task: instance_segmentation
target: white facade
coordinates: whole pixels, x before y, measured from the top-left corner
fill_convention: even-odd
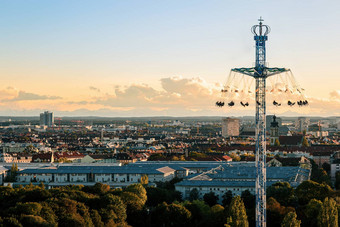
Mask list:
[[[69,174],[70,176],[70,182],[87,182],[87,174],[75,173]]]
[[[332,163],[331,166],[330,174],[331,178],[331,179],[334,183],[336,179],[336,173],[340,171],[340,163]]]
[[[309,131],[305,134],[310,135],[311,135],[315,137],[327,137],[329,135],[328,131]]]
[[[23,183],[38,182],[42,181],[46,183],[53,183],[57,184],[66,183],[74,184],[89,183],[93,183],[97,182],[109,184],[127,185],[141,182],[142,175],[147,175],[150,183],[161,182],[169,181],[175,177],[175,170],[168,167],[164,167],[156,169],[149,169],[145,168],[145,172],[139,168],[135,171],[127,168],[119,167],[105,166],[109,168],[102,167],[104,169],[98,168],[92,171],[91,167],[81,167],[77,166],[74,168],[68,168],[60,169],[56,168],[36,169],[28,169],[18,172],[16,180]],[[66,171],[64,170],[68,170],[68,173],[62,173]]]
[[[255,192],[255,187],[249,186],[250,187],[240,186],[225,186],[217,185],[205,186],[201,185],[203,186],[176,186],[176,190],[182,193],[182,198],[185,199],[189,199],[190,192],[195,188],[198,190],[199,194],[199,199],[203,199],[204,195],[211,192],[214,192],[216,196],[218,196],[220,204],[222,201],[222,197],[226,192],[231,191],[233,196],[237,196],[237,195],[241,196],[242,192],[246,191],[247,189],[250,193],[254,194]]]
[[[54,177],[54,181],[57,182],[67,182],[68,180],[68,174],[55,174]]]

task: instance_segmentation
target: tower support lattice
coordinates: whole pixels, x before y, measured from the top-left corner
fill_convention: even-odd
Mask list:
[[[255,78],[256,84],[255,91],[256,111],[255,120],[256,126],[255,130],[256,138],[255,154],[256,178],[255,184],[256,204],[256,227],[266,227],[266,78],[273,75],[289,71],[289,69],[281,68],[270,68],[266,66],[266,50],[265,43],[268,38],[268,34],[270,31],[270,27],[262,23],[263,21],[261,17],[259,20],[259,24],[252,27],[252,31],[254,35],[254,39],[256,43],[255,67],[249,68],[234,68],[232,71],[253,77]]]

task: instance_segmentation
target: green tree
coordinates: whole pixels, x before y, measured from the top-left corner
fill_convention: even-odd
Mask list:
[[[279,148],[280,144],[280,143],[278,139],[275,139],[274,146],[278,146]]]
[[[300,227],[301,221],[299,220],[297,220],[297,216],[295,212],[289,212],[284,218],[282,222],[281,227]]]
[[[331,180],[329,176],[325,170],[321,168],[313,161],[311,161],[312,167],[311,180],[317,182],[321,184],[321,183],[325,183],[331,186]]]
[[[52,209],[47,202],[43,202],[42,204],[42,208],[40,212],[40,216],[48,222],[50,226],[57,226],[57,217]]]
[[[142,174],[141,181],[142,186],[143,185],[147,185],[148,183],[148,176],[144,174],[143,176]]]
[[[157,206],[157,205],[162,203],[163,202],[167,202],[168,204],[169,196],[169,191],[163,188],[155,187],[151,186],[153,187],[148,187],[146,188],[147,194],[147,203],[146,201],[147,206]]]
[[[96,210],[91,210],[90,214],[91,216],[92,221],[94,225],[94,226],[99,227],[104,227],[104,223],[103,223],[100,215],[98,211]]]
[[[322,202],[320,200],[312,199],[307,205],[304,211],[306,218],[303,223],[307,226],[313,227],[317,227],[318,222],[317,218],[322,206]]]
[[[218,204],[217,204],[211,207],[211,213],[209,223],[210,223],[209,226],[223,226],[225,219],[224,211],[224,207]]]
[[[204,201],[210,206],[212,206],[216,204],[217,204],[218,199],[218,195],[217,197],[214,192],[208,192],[210,193],[206,193],[203,197]]]
[[[127,221],[129,225],[134,226],[141,226],[144,222],[143,218],[145,217],[144,215],[143,208],[145,203],[144,200],[139,197],[134,193],[126,191],[125,191],[120,194],[120,197],[126,205],[127,207],[126,211],[127,215]]]
[[[227,193],[226,191],[224,195],[223,193],[222,200],[222,205],[225,207],[229,205],[230,204],[233,197],[232,191],[228,190]]]
[[[171,220],[170,222],[170,226],[186,226],[189,221],[191,217],[191,214],[189,210],[188,210],[183,206],[179,204],[173,204],[175,203],[168,205],[169,219]]]
[[[287,206],[291,204],[295,200],[294,189],[292,188],[288,182],[277,182],[267,188],[267,196],[268,198],[272,197],[276,199],[281,205]]]
[[[89,208],[82,203],[66,198],[64,198],[58,201],[57,202],[57,206],[58,204],[59,208],[56,212],[56,213],[59,218],[59,225],[57,226],[89,226],[93,225],[88,209]]]
[[[86,226],[86,224],[84,220],[81,215],[77,214],[66,214],[60,218],[59,225],[57,226],[64,227],[71,227]]]
[[[191,216],[191,215],[190,211],[183,206],[179,204],[173,204],[175,203],[168,205],[168,204],[164,202],[164,203],[160,204],[155,208],[152,210],[151,217],[151,226],[185,226],[189,223]]]
[[[305,147],[309,147],[309,144],[306,138],[304,137],[303,136],[302,142],[302,146]]]
[[[295,212],[295,209],[291,207],[287,207],[283,206],[272,197],[270,197],[267,201],[267,218],[268,226],[280,226],[286,214],[290,212]]]
[[[169,221],[169,216],[167,211],[167,207],[168,207],[167,203],[163,202],[151,210],[150,217],[150,226],[156,226],[154,227],[162,226],[166,226],[166,225]]]
[[[97,182],[99,183],[97,183],[93,186],[85,186],[82,190],[86,192],[95,194],[99,195],[103,195],[107,193],[110,189],[110,186],[106,184],[104,184]]]
[[[143,209],[144,204],[143,200],[134,193],[125,191],[120,194],[120,197],[126,205],[127,207],[127,211],[132,212],[134,212],[139,211]]]
[[[338,191],[340,188],[340,172],[337,172],[336,175],[335,187]]]
[[[11,210],[14,211],[16,215],[17,214],[20,215],[20,214],[35,215],[39,215],[42,209],[42,208],[41,204],[35,202],[31,202],[21,203],[20,202]]]
[[[1,224],[5,227],[23,227],[23,226],[16,218],[12,217],[6,217],[2,220]]]
[[[331,167],[329,163],[325,162],[322,164],[322,169],[324,169],[327,173],[328,175],[330,173],[330,169]]]
[[[197,188],[194,188],[190,191],[189,196],[189,201],[193,201],[198,199],[199,197],[199,192]]]
[[[321,169],[318,170],[318,174],[313,180],[317,182],[322,184],[323,183],[328,184],[326,185],[332,186],[330,177],[325,170],[321,168]]]
[[[175,155],[174,154],[171,158],[171,161],[179,161],[179,158]]]
[[[145,188],[141,185],[143,184],[132,184],[125,188],[125,191],[134,193],[135,194],[140,198],[144,206],[145,202],[146,204],[147,198],[147,194]]]
[[[23,226],[30,226],[41,227],[45,227],[50,226],[48,222],[41,217],[40,216],[28,215],[22,215],[20,219]]]
[[[18,171],[18,167],[16,163],[15,165],[14,162],[11,167],[10,173],[6,176],[5,181],[9,182],[13,182],[16,181],[16,176]]]
[[[235,198],[234,196],[230,204],[228,212],[228,217],[232,218],[231,219],[231,222],[227,223],[228,224],[233,227],[248,227],[249,225],[247,218],[246,210],[243,202],[240,196],[236,196]]]
[[[254,207],[255,207],[255,196],[252,194],[251,194],[249,190],[246,190],[241,193],[241,197],[245,205],[245,207],[250,209]]]
[[[183,206],[184,206],[190,211],[192,218],[191,217],[191,222],[189,226],[209,226],[210,216],[211,218],[211,212],[210,208],[204,201],[200,200],[195,200],[191,202],[187,201],[185,201],[183,202]]]
[[[334,199],[326,197],[319,212],[318,218],[318,222],[319,226],[332,227],[337,227],[338,225],[338,212],[336,203],[334,200]]]
[[[312,181],[305,181],[299,185],[296,189],[295,191],[295,195],[297,196],[299,203],[299,204],[304,205],[308,203],[311,199],[315,199],[322,200],[328,196],[329,196],[332,191],[333,193],[333,191],[329,186],[329,185],[324,184],[320,184],[316,182]]]
[[[254,217],[255,211],[255,195],[251,194],[249,190],[246,190],[242,192],[241,197],[245,205],[248,218],[249,226],[255,226],[255,215]]]
[[[124,223],[127,217],[126,210],[126,206],[120,197],[111,194],[107,194],[100,200],[103,206],[99,211],[102,217],[102,221],[107,224],[112,218],[114,222],[115,223]]]
[[[149,158],[148,160],[153,161],[161,160],[165,159],[165,156],[160,153],[156,153],[158,154],[152,154]]]
[[[179,161],[186,161],[185,157],[186,156],[182,155],[179,157]]]

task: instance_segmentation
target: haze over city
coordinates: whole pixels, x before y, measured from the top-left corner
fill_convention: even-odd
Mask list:
[[[267,60],[270,66],[290,68],[300,85],[304,88],[310,104],[308,108],[280,108],[268,107],[267,113],[291,116],[335,116],[340,114],[340,79],[337,66],[340,59],[338,41],[340,37],[338,21],[340,20],[340,4],[336,1],[289,1],[282,3],[271,1],[254,2],[250,1],[99,1],[38,1],[3,1],[0,8],[1,16],[0,24],[1,30],[0,72],[2,76],[2,83],[0,87],[0,116],[34,116],[47,109],[60,116],[195,116],[254,115],[254,108],[244,109],[240,107],[219,109],[214,106],[231,68],[245,66],[251,67],[254,61],[254,40],[249,28],[262,16],[272,29],[267,44]]]

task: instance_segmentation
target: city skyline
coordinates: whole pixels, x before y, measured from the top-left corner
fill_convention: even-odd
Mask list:
[[[255,50],[250,27],[257,22],[258,17],[262,16],[272,29],[268,42],[268,51],[267,60],[270,66],[280,66],[290,68],[300,84],[306,91],[310,106],[306,108],[275,108],[268,105],[268,114],[278,114],[288,116],[340,116],[340,79],[335,69],[340,59],[337,41],[340,36],[337,22],[340,18],[337,12],[340,6],[336,1],[330,1],[326,4],[318,1],[308,1],[277,3],[264,0],[265,9],[258,15],[261,5],[248,1],[244,3],[228,1],[171,1],[166,2],[146,1],[113,2],[104,0],[100,4],[89,1],[75,2],[63,1],[32,4],[28,1],[2,2],[0,26],[4,34],[0,38],[1,47],[0,56],[0,70],[3,80],[0,89],[0,115],[19,116],[29,116],[36,115],[47,109],[60,116],[232,116],[253,115],[254,106],[249,108],[218,109],[214,105],[219,96],[219,92],[228,75],[230,69],[234,67],[252,65]]]

